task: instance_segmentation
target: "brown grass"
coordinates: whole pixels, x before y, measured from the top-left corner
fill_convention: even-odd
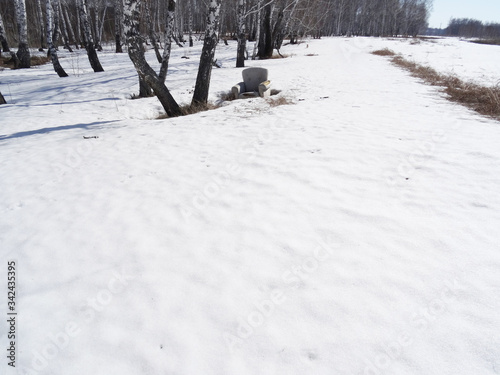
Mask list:
[[[269,59],[276,59],[287,58],[291,55],[285,54],[281,54],[277,53],[279,54],[273,54],[271,58]]]
[[[500,85],[489,87],[484,86],[471,82],[466,82],[461,80],[456,76],[441,74],[430,67],[421,65],[406,59],[399,55],[393,56],[389,54],[384,56],[391,56],[392,63],[410,72],[413,76],[421,79],[426,83],[435,86],[443,87],[443,91],[447,94],[447,98],[451,101],[461,104],[473,110],[482,115],[491,117],[500,120]]]
[[[182,113],[181,116],[185,116],[219,108],[220,106],[212,103],[209,103],[205,104],[194,104],[196,105],[189,104],[181,106],[180,107]],[[158,116],[156,119],[166,119],[170,118],[166,113]]]
[[[31,66],[45,65],[46,64],[50,62],[51,62],[51,58],[46,56],[31,56]]]
[[[9,53],[4,52],[0,58],[0,65],[1,65],[8,68],[13,69],[15,68],[15,63]],[[31,67],[42,65],[49,63],[52,60],[48,57],[44,56],[31,56]]]
[[[393,51],[387,48],[386,48],[374,51],[371,52],[371,53],[378,56],[393,56],[397,54]]]
[[[480,39],[482,40],[477,40],[472,41],[470,42],[478,44],[495,45],[500,45],[500,39]]]
[[[267,99],[267,103],[271,106],[269,107],[275,107],[283,105],[289,105],[294,104],[294,102],[288,98],[287,98],[283,96],[279,96],[281,97],[273,98],[271,97]]]

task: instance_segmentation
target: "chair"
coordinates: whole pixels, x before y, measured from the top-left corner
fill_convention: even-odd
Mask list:
[[[268,70],[264,68],[256,67],[252,67],[246,69],[242,71],[243,81],[232,87],[232,93],[235,99],[239,99],[251,97],[261,97],[265,98],[269,97],[271,93],[270,82],[268,79]]]

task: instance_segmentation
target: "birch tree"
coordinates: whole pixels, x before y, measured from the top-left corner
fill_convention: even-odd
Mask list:
[[[41,0],[36,0],[36,13],[38,20],[39,24],[40,38],[40,46],[39,51],[43,51],[45,49],[44,26],[43,17],[42,13]]]
[[[181,115],[182,113],[180,108],[163,82],[161,82],[157,74],[146,61],[142,44],[143,41],[139,31],[140,7],[140,0],[124,0],[124,29],[128,50],[128,54],[140,78],[144,80],[153,90],[166,112],[168,116],[172,117]]]
[[[28,45],[27,30],[27,22],[26,7],[25,0],[15,0],[17,24],[18,28],[19,40],[18,46],[17,57],[19,61],[19,68],[30,68],[31,63],[30,58],[30,53]]]
[[[76,50],[80,48],[79,47],[78,41],[75,34],[73,30],[73,25],[71,24],[67,9],[67,6],[64,1],[61,5],[61,9],[65,23],[66,24],[70,39],[74,42]],[[77,22],[79,19],[79,17],[77,17]]]
[[[62,35],[63,35],[64,46],[69,52],[73,52],[72,48],[71,48],[69,39],[68,30],[68,26],[65,20],[61,4],[59,3],[57,7],[59,16],[58,18],[58,22],[60,22],[61,26]]]
[[[193,31],[193,7],[192,0],[187,0],[188,2],[188,27],[189,43],[189,47],[193,47],[193,35],[192,37]]]
[[[237,46],[237,50],[236,67],[245,67],[246,38],[246,30],[245,26],[246,22],[246,0],[238,0],[237,15],[237,42],[238,42]]]
[[[91,66],[95,72],[100,72],[104,71],[104,70],[98,58],[97,53],[92,36],[90,23],[89,21],[86,3],[85,0],[79,0],[78,8],[79,14],[81,21],[83,30],[84,38],[84,44],[87,51],[88,58]]]
[[[164,83],[166,78],[171,50],[172,40],[174,33],[175,12],[176,6],[176,0],[168,0],[167,5],[166,22],[164,36],[164,48],[159,75],[159,78],[162,83]]]
[[[47,23],[46,27],[47,33],[47,40],[48,52],[51,58],[53,66],[55,71],[59,77],[66,77],[68,76],[60,64],[58,58],[56,49],[54,45],[52,37],[53,27],[58,27],[54,25],[52,8],[51,4],[51,0],[46,0],[46,13]],[[58,7],[56,5],[54,8],[54,12],[56,12]],[[54,0],[55,3],[59,0]]]
[[[115,35],[115,53],[123,53],[122,44],[123,20],[123,0],[116,0],[114,1]]]
[[[10,51],[6,37],[2,18],[0,13],[0,41],[3,52],[10,52]]]
[[[192,102],[192,105],[206,105],[208,97],[213,61],[218,40],[217,34],[220,14],[221,0],[210,0],[208,6],[207,22],[204,41],[198,71]]]
[[[161,55],[159,47],[154,28],[154,24],[152,20],[150,7],[149,6],[149,2],[146,0],[145,3],[146,21],[148,26],[149,36],[151,43],[153,46],[158,63],[162,64],[162,55]]]

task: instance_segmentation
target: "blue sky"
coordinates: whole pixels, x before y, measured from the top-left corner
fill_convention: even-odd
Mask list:
[[[491,21],[500,23],[500,0],[433,0],[433,9],[430,16],[429,23],[429,27],[439,27],[446,28],[451,17],[456,18],[472,18],[487,22]]]

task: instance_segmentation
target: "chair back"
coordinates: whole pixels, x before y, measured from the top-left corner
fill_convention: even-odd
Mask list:
[[[245,84],[246,92],[254,91],[258,91],[259,84],[263,82],[268,80],[268,70],[265,68],[255,67],[251,67],[242,71],[243,80]]]

